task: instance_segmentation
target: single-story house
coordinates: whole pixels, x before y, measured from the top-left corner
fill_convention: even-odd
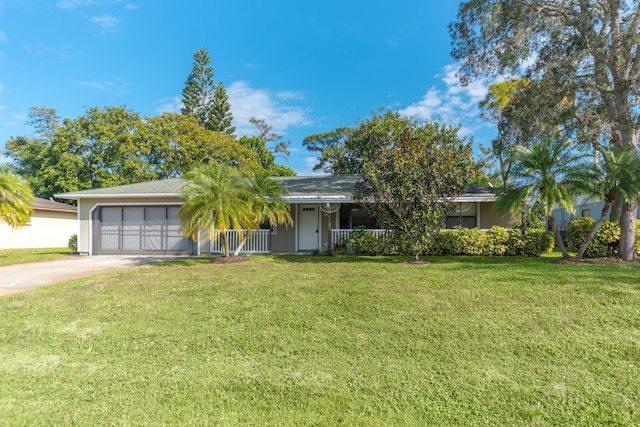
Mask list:
[[[14,229],[7,224],[0,222],[0,249],[60,248],[67,247],[71,235],[78,233],[78,219],[76,207],[45,199],[36,198],[32,204],[33,211],[31,214],[29,223],[22,227]]]
[[[98,189],[94,189],[60,194],[55,197],[78,200],[79,215],[78,251],[89,255],[112,254],[172,254],[203,255],[220,252],[219,239],[210,239],[205,231],[196,239],[189,239],[181,233],[178,212],[181,205],[180,191],[186,181],[177,178]],[[325,251],[356,226],[376,227],[375,221],[354,201],[353,195],[358,176],[294,176],[296,177],[274,177],[289,193],[284,199],[291,204],[293,226],[268,227],[253,233],[245,245],[244,252],[263,253],[285,253]],[[457,199],[458,212],[447,219],[446,227],[460,226],[487,229],[495,225],[511,228],[511,216],[497,213],[490,207],[497,197],[491,187],[471,186],[468,191]],[[233,250],[235,232],[230,232],[230,241]]]
[[[602,210],[604,206],[604,202],[600,200],[595,200],[586,196],[579,196],[574,198],[574,212],[569,212],[563,208],[556,207],[552,213],[557,224],[561,231],[567,230],[570,221],[577,218],[590,217],[597,220],[600,218]],[[640,206],[637,213],[637,218],[640,219]],[[610,212],[606,215],[606,219],[609,220]]]

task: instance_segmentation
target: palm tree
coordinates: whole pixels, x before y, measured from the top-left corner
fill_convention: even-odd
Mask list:
[[[640,160],[632,150],[613,150],[601,148],[602,161],[593,166],[593,178],[578,184],[578,190],[582,193],[604,201],[600,217],[596,222],[577,252],[576,258],[581,259],[585,252],[604,222],[611,207],[616,199],[626,202],[640,198]]]
[[[34,198],[33,190],[17,175],[8,171],[6,168],[0,168],[0,222],[6,222],[13,228],[19,227],[29,222],[30,214],[32,211],[31,204]]]
[[[248,177],[250,189],[250,198],[248,202],[256,224],[260,225],[266,223],[271,225],[280,224],[292,225],[293,221],[290,212],[290,205],[282,198],[287,194],[286,190],[275,181],[270,178],[267,171],[260,171],[252,174]],[[248,230],[233,254],[237,256],[240,252],[250,234],[251,230]]]
[[[267,222],[274,224],[291,224],[292,221],[288,205],[282,197],[287,193],[278,183],[270,179],[265,172],[244,173],[238,169],[223,165],[212,163],[212,164],[200,166],[188,173],[186,177],[189,182],[183,187],[182,196],[184,203],[179,212],[184,233],[191,237],[196,237],[200,229],[206,229],[212,238],[216,238],[216,232],[219,231],[224,257],[231,255],[226,232],[231,229],[235,230],[242,238],[233,255],[238,255],[252,231],[259,229],[260,224]]]
[[[186,178],[189,182],[182,188],[182,198],[184,203],[179,212],[183,230],[186,235],[193,238],[203,229],[208,231],[212,239],[216,239],[216,232],[219,231],[224,257],[229,256],[229,244],[226,233],[229,229],[233,229],[240,234],[243,229],[255,229],[258,225],[254,219],[248,203],[250,191],[248,182],[237,169],[214,163],[199,166],[187,173]]]
[[[582,161],[586,155],[577,151],[575,147],[562,139],[551,137],[544,137],[541,141],[532,143],[531,148],[517,146],[511,175],[512,179],[510,188],[504,192],[495,204],[496,209],[503,212],[516,211],[528,200],[535,199],[540,201],[541,212],[545,215],[554,234],[555,242],[565,259],[569,258],[552,213],[554,206],[558,205],[569,211],[573,211],[573,200],[574,190],[578,189],[581,183],[591,178],[590,168]]]

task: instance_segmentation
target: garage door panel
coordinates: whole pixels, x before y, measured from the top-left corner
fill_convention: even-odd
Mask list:
[[[163,226],[145,226],[144,243],[145,250],[164,250],[163,239]]]
[[[110,251],[121,251],[121,237],[122,211],[122,207],[103,207],[101,210],[101,230],[100,234],[101,252]]]
[[[177,215],[179,206],[131,206],[113,207],[102,207],[100,212],[99,253],[104,254],[120,253],[125,254],[190,254],[192,250],[192,240],[184,237],[180,229],[180,221]]]

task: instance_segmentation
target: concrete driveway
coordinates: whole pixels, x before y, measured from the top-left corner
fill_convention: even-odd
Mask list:
[[[119,269],[127,268],[177,258],[170,256],[117,256],[86,256],[72,257],[60,260],[4,266],[0,266],[0,297],[33,289],[68,280],[97,274]]]

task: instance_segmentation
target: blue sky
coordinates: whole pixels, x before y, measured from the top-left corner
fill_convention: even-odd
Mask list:
[[[493,125],[480,120],[477,104],[487,92],[483,82],[462,88],[456,79],[447,26],[456,16],[458,1],[395,0],[335,1],[273,0],[269,2],[242,0],[225,1],[113,0],[0,0],[0,147],[12,136],[32,134],[24,122],[31,106],[53,106],[63,118],[82,115],[85,107],[124,105],[148,117],[180,109],[180,95],[190,71],[193,53],[202,46],[211,54],[216,79],[226,86],[238,135],[255,133],[248,121],[250,117],[263,118],[291,143],[291,156],[285,163],[302,175],[311,174],[315,156],[301,146],[304,136],[354,124],[355,120],[368,118],[378,107],[389,108],[420,119],[435,120],[462,126],[461,133],[486,146],[495,133]]]

